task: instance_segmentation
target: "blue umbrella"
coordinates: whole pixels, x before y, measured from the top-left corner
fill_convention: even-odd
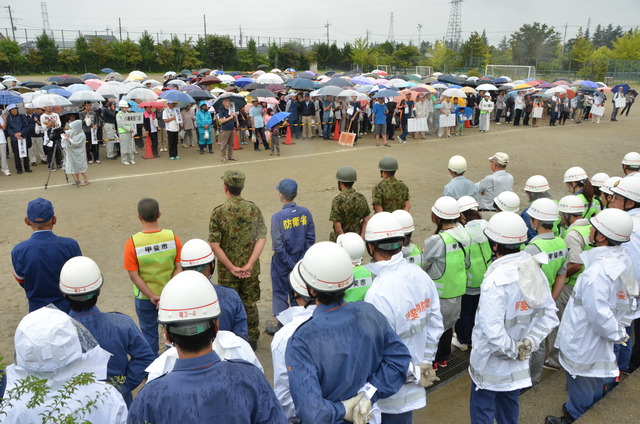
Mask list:
[[[132,107],[129,109],[133,112],[139,113],[143,113],[146,111],[138,106],[138,105],[139,104],[133,101],[128,101],[128,104]]]
[[[622,88],[623,93],[625,94],[630,90],[630,86],[627,84],[618,84],[612,88],[612,92],[614,93],[618,92],[618,88]]]
[[[53,76],[48,78],[44,81],[58,83],[64,80],[64,78],[57,76]]]
[[[243,87],[256,81],[253,80],[253,79],[245,77],[241,77],[243,78],[240,78],[235,81],[235,85],[239,87]]]
[[[285,85],[287,87],[299,90],[306,90],[310,91],[315,89],[315,85],[314,84],[311,80],[303,78],[295,78],[286,82]]]
[[[49,93],[56,94],[62,96],[66,98],[70,97],[73,93],[67,90],[60,88],[56,89],[52,89],[48,90]]]
[[[176,102],[195,103],[195,100],[188,94],[178,90],[173,89],[162,92],[159,97],[164,99],[176,101]]]
[[[13,103],[17,104],[19,103],[23,103],[23,100],[21,96],[17,93],[11,91],[7,91],[4,90],[0,91],[0,104],[4,105],[8,105]]]
[[[223,72],[225,71],[220,70],[215,70],[213,73],[220,75],[226,74]]]
[[[95,91],[88,86],[84,84],[73,84],[67,87],[66,86],[66,90],[72,93],[74,93],[80,91]]]
[[[267,124],[266,128],[269,130],[283,121],[291,114],[287,112],[278,112],[270,118]]]
[[[398,95],[398,92],[390,89],[385,89],[380,91],[374,95],[374,98],[379,98],[394,97]]]
[[[61,87],[57,85],[48,85],[40,87],[40,90],[48,91],[50,90],[61,89]]]
[[[101,79],[99,76],[93,73],[86,73],[82,75],[81,74],[80,79],[84,80],[91,79]]]
[[[287,72],[291,72],[295,73],[297,71],[293,68],[288,68],[284,70]]]
[[[506,78],[500,77],[492,81],[496,84],[502,84],[507,83],[510,81]]]
[[[100,71],[107,74],[112,73],[116,72],[113,69],[109,68],[102,68]]]
[[[599,86],[595,82],[588,80],[583,81],[579,82],[579,86],[580,85],[591,88],[597,89]]]

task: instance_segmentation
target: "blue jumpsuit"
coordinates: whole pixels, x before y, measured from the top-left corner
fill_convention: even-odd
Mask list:
[[[107,376],[108,380],[116,376],[125,376],[126,380],[118,389],[128,407],[132,401],[132,391],[136,389],[147,375],[145,370],[155,358],[154,354],[148,343],[135,323],[129,316],[115,312],[103,313],[95,306],[89,310],[81,312],[72,311],[68,314],[87,328],[102,348],[113,355],[108,361]]]
[[[230,360],[222,361],[214,351],[202,356],[186,359],[178,359],[173,370],[164,376],[156,379],[144,386],[134,401],[129,411],[128,422],[132,424],[152,423],[157,424],[192,423],[255,424],[285,424],[287,420],[267,379],[256,366],[240,360]]]
[[[272,301],[273,315],[276,316],[290,306],[295,306],[293,299],[288,277],[295,265],[304,255],[308,248],[315,244],[315,227],[311,213],[307,208],[299,206],[294,202],[283,205],[283,209],[273,215],[271,221],[271,235],[274,254],[272,258],[271,268],[272,292]]]
[[[220,304],[222,312],[218,319],[219,325],[219,330],[229,331],[242,338],[248,342],[248,328],[247,315],[243,304],[238,294],[234,289],[220,285],[214,285]]]
[[[344,423],[345,409],[341,402],[355,396],[367,382],[376,387],[377,391],[371,399],[372,403],[381,398],[386,398],[396,393],[404,384],[411,357],[409,351],[391,327],[386,319],[373,305],[363,302],[345,303],[341,301],[327,305],[318,305],[312,317],[298,328],[289,341],[285,355],[289,378],[291,394],[296,408],[296,414],[304,424]]]

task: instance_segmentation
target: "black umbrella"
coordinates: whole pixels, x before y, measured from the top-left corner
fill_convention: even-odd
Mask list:
[[[68,86],[74,84],[84,84],[84,80],[81,79],[77,77],[67,77],[62,80],[63,81],[58,82],[58,85],[63,86]]]
[[[438,81],[449,84],[454,84],[456,85],[460,83],[465,80],[458,77],[451,75],[442,75],[438,77]]]
[[[52,82],[57,84],[61,82],[64,78],[57,76],[53,76],[48,78],[44,81],[51,82]]]
[[[294,78],[301,78],[313,80],[315,77],[311,74],[305,71],[301,72],[297,72],[294,76]]]
[[[276,94],[272,91],[265,89],[258,89],[251,92],[251,96],[254,97],[262,97],[275,98]]]
[[[474,88],[478,86],[478,82],[477,81],[472,79],[468,79],[460,84],[460,85]]]
[[[286,82],[285,85],[287,87],[292,88],[297,90],[310,91],[314,90],[315,88],[313,81],[303,78],[295,78]]]
[[[100,71],[107,74],[116,72],[112,69],[107,67],[106,68],[102,68]]]
[[[629,94],[634,95],[632,96],[636,97],[638,96],[638,92],[637,91],[632,89],[633,90],[629,90],[628,93]]]
[[[326,72],[325,71],[325,75],[330,76],[334,76],[332,75],[336,74],[336,72],[331,70]]]
[[[253,82],[255,83],[252,83],[248,84],[243,88],[246,90],[251,90],[262,89],[266,87],[266,84]]]
[[[46,86],[47,84],[43,82],[39,81],[28,81],[21,84],[22,85],[29,88],[40,88]]]
[[[257,69],[258,70],[268,69],[269,67],[269,66],[265,64],[262,64],[258,66]]]
[[[389,79],[387,80],[396,79],[400,79],[406,81],[408,81],[408,77],[404,75],[394,75],[386,79]]]
[[[82,75],[81,74],[80,79],[84,80],[91,79],[101,79],[99,76],[93,73],[86,73]]]
[[[200,89],[196,89],[198,90],[191,90],[187,92],[193,99],[197,101],[204,100],[209,100],[214,98],[214,97],[210,92]]]
[[[325,86],[330,85],[334,85],[340,87],[351,87],[352,85],[350,82],[345,79],[342,78],[338,78],[334,77],[327,81],[323,84]]]
[[[247,104],[246,99],[242,96],[238,94],[230,93],[224,93],[213,103],[213,107],[218,111],[222,106],[222,100],[229,99],[234,106],[235,104],[235,111],[239,111]]]

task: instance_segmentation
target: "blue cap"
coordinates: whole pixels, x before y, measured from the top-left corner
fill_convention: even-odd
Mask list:
[[[8,112],[9,111],[15,108],[17,108],[17,105],[15,104],[9,104],[7,107],[6,111]]]
[[[293,179],[285,179],[280,182],[276,188],[279,192],[285,195],[293,195],[297,194],[298,185],[297,184]]]
[[[52,203],[48,200],[42,198],[38,198],[29,202],[27,208],[27,216],[28,220],[34,223],[42,223],[46,222],[50,220],[54,217],[54,209]]]

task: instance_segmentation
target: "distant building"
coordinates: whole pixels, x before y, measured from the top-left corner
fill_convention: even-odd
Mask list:
[[[111,43],[111,42],[115,42],[119,39],[113,35],[107,35],[97,34],[95,35],[84,35],[84,37],[88,43],[89,42],[95,38],[99,38]]]

